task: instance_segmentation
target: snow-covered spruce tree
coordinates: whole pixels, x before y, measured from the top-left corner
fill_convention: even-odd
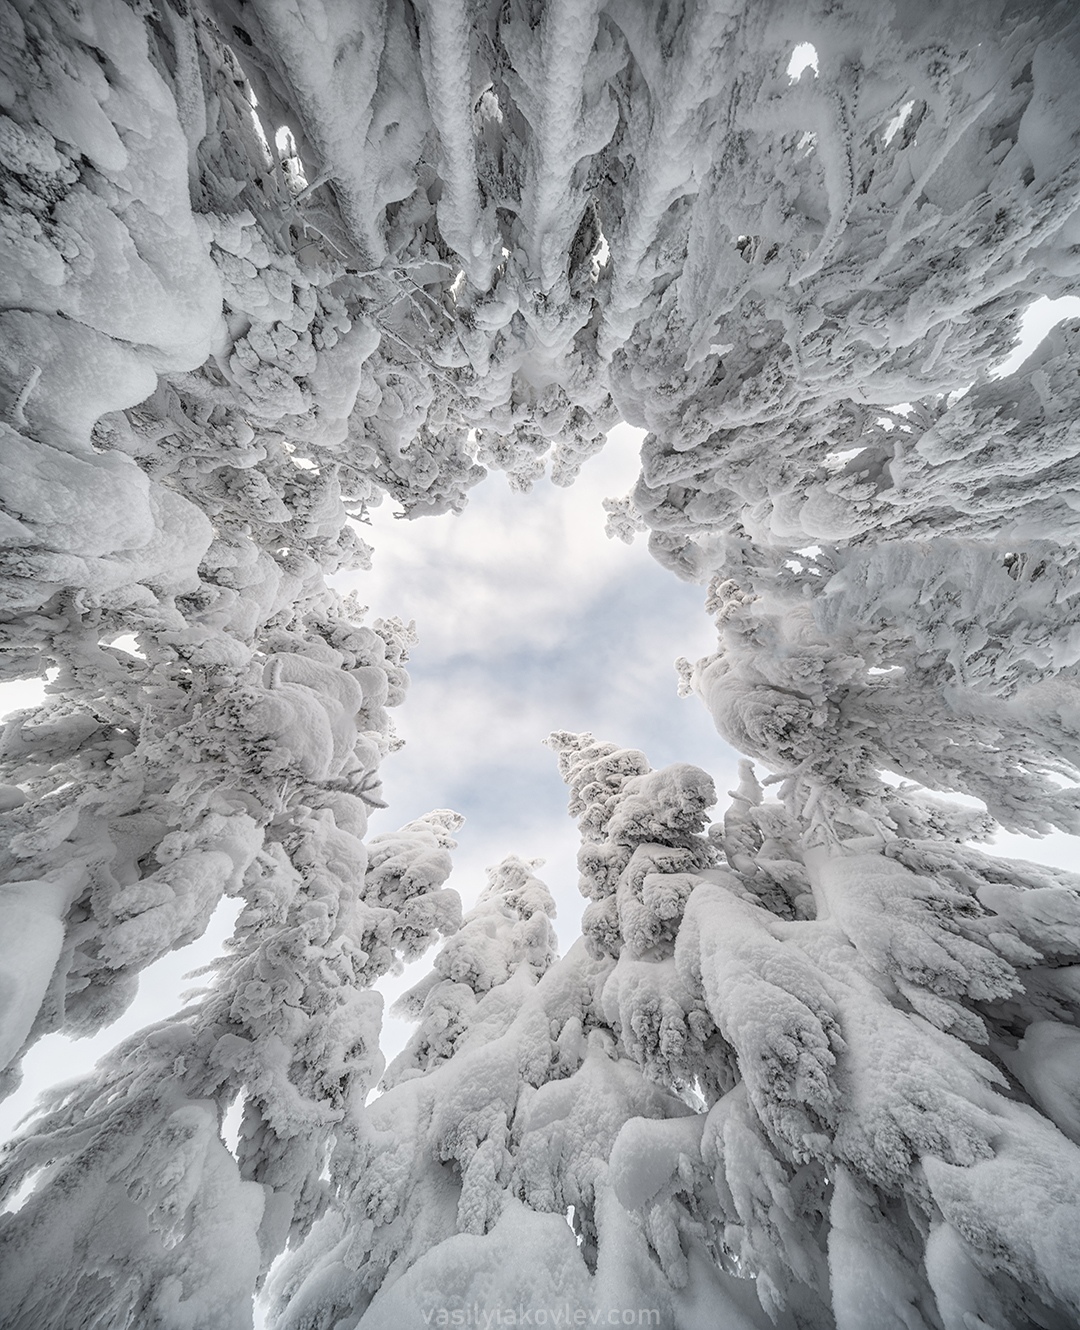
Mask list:
[[[1071,1325],[1077,1312],[1073,1216],[1080,1173],[1075,974],[1080,956],[1080,881],[1065,873],[996,859],[969,844],[988,831],[988,819],[910,788],[881,787],[879,807],[846,805],[834,785],[817,784],[817,809],[799,814],[793,795],[767,800],[748,763],[724,819],[701,834],[714,793],[707,775],[683,764],[652,773],[641,753],[573,735],[552,736],[583,832],[581,890],[590,897],[583,940],[553,964],[546,892],[522,862],[504,862],[461,931],[443,947],[432,973],[403,1002],[420,1024],[350,1145],[335,1153],[344,1208],[325,1217],[275,1277],[275,1326],[422,1324],[424,1315],[496,1307],[655,1308],[665,1326],[862,1326]],[[569,1206],[578,1244],[559,1218]]]
[[[301,1238],[324,1209],[329,1189],[324,1179],[336,1130],[356,1116],[385,1064],[378,1047],[382,1000],[369,986],[402,959],[412,959],[461,921],[457,894],[443,889],[457,815],[439,812],[363,844],[364,805],[348,794],[330,791],[317,807],[298,808],[271,827],[240,892],[245,903],[225,958],[213,965],[213,980],[185,1012],[126,1041],[91,1076],[55,1091],[30,1132],[12,1145],[2,1178],[6,1193],[36,1175],[34,1189],[17,1213],[0,1216],[0,1298],[10,1327],[187,1325],[233,1327],[250,1323],[252,1292],[289,1237]],[[220,1138],[225,1111],[239,1097],[243,1108],[238,1146],[231,1154]]]
[[[416,1033],[384,1077],[383,1092],[334,1155],[334,1180],[344,1204],[326,1215],[272,1276],[270,1324],[283,1327],[423,1325],[434,1317],[537,1309],[605,1316],[612,1309],[654,1308],[664,1325],[753,1327],[772,1324],[757,1305],[752,1284],[717,1265],[694,1199],[691,1218],[668,1202],[700,1181],[689,1169],[701,1125],[684,1097],[692,1079],[732,1081],[734,1063],[706,1010],[674,978],[670,944],[691,878],[680,868],[714,862],[718,852],[699,834],[713,790],[705,774],[685,765],[651,774],[641,753],[592,743],[591,736],[558,735],[558,745],[578,745],[591,777],[582,810],[592,846],[603,844],[632,865],[622,876],[635,883],[625,893],[641,953],[621,960],[582,939],[556,961],[550,895],[527,862],[510,858],[490,871],[488,886],[456,935],[440,950],[431,973],[399,1002],[418,1022]],[[617,1141],[630,1119],[639,1134],[620,1162]],[[645,1224],[637,1223],[633,1205],[652,1174]],[[701,1191],[706,1215],[719,1206]],[[617,787],[632,772],[624,799]]]
[[[168,8],[145,20],[120,2],[78,12],[64,5],[4,6],[5,120],[4,504],[6,677],[56,669],[45,706],[12,718],[4,730],[3,927],[0,931],[3,1061],[13,1072],[20,1047],[47,1030],[94,1031],[129,1004],[144,965],[199,935],[224,892],[245,899],[232,951],[204,997],[175,1021],[130,1042],[87,1081],[62,1093],[7,1158],[5,1187],[37,1174],[26,1206],[3,1219],[4,1320],[24,1326],[245,1323],[254,1286],[290,1232],[303,1233],[323,1204],[322,1173],[332,1129],[378,1075],[378,999],[363,989],[457,921],[454,897],[437,889],[448,873],[446,816],[407,830],[392,850],[375,850],[366,880],[366,805],[378,802],[378,765],[394,741],[387,708],[403,700],[409,630],[394,621],[361,627],[362,607],[326,589],[325,575],[367,556],[346,523],[342,491],[359,506],[382,490],[370,454],[355,453],[351,472],[333,462],[379,336],[339,286],[342,265],[289,229],[290,189],[274,174],[231,52],[201,19]],[[221,1118],[238,1095],[245,1103],[238,1161],[220,1143]]]
[[[11,1156],[11,1181],[40,1169],[39,1190],[5,1223],[7,1302],[26,1325],[244,1323],[248,1291],[290,1230],[298,1240],[323,1206],[328,1155],[342,1212],[300,1249],[279,1284],[282,1316],[395,1316],[448,1273],[496,1300],[523,1242],[551,1257],[530,1288],[563,1287],[598,1309],[630,1290],[680,1327],[774,1314],[798,1325],[1072,1325],[1079,1316],[1068,1205],[1075,1203],[1076,886],[1060,875],[970,849],[991,824],[928,796],[924,788],[975,795],[1005,827],[1076,830],[1075,325],[1057,332],[1012,376],[993,378],[1027,303],[1076,290],[1079,232],[1080,23],[1072,3],[746,0],[322,4],[4,0],[0,13],[4,678],[54,672],[48,703],[4,728],[0,1046],[6,1062],[46,1029],[96,1030],[130,1002],[140,968],[200,932],[223,891],[245,899],[235,949],[201,1000],[57,1101]],[[459,508],[486,464],[525,487],[545,464],[565,483],[618,416],[648,428],[640,484],[612,510],[618,531],[645,527],[663,564],[714,585],[719,653],[687,674],[726,736],[780,777],[773,802],[746,776],[721,831],[700,835],[705,778],[560,739],[583,825],[587,939],[521,997],[520,965],[476,1001],[521,1052],[516,1082],[480,1104],[466,1132],[401,1125],[423,1157],[390,1173],[377,1228],[361,1172],[379,1141],[359,1102],[376,1071],[375,1004],[356,989],[456,920],[443,880],[445,818],[373,850],[362,889],[364,821],[403,686],[401,629],[373,624],[325,588],[325,575],[367,557],[345,520],[388,494],[411,516]],[[403,1186],[425,1173],[437,1139],[446,1232],[405,1234]],[[219,1141],[220,1114],[241,1095],[248,1115],[237,1163]],[[453,1082],[473,1044],[386,1091]],[[71,1193],[87,1226],[70,1252],[38,1243],[77,1237],[54,1219]],[[511,944],[538,966],[529,905]],[[812,43],[815,68],[787,74],[797,43]],[[572,1203],[580,1250],[559,1216]]]
[[[832,1308],[822,1324],[962,1324],[975,1313],[991,1324],[1067,1325],[1076,1315],[1072,1219],[1080,1159],[1069,1139],[1076,1140],[1074,1003],[1069,976],[1080,953],[1080,880],[1031,865],[1003,863],[962,843],[986,829],[970,812],[885,786],[877,811],[866,796],[855,806],[826,781],[789,781],[783,802],[766,802],[748,770],[722,828],[711,829],[735,875],[705,872],[690,893],[674,945],[675,974],[707,1009],[733,1053],[740,1081],[702,1116],[700,1158],[717,1193],[723,1226],[715,1231],[716,1246],[753,1273],[764,1306],[786,1306],[813,1321],[806,1286]]]

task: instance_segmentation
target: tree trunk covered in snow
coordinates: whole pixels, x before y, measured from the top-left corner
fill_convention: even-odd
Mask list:
[[[1067,1327],[1080,1320],[1080,878],[979,851],[992,829],[1080,832],[1079,322],[1063,322],[1014,374],[996,374],[1032,299],[1076,292],[1080,266],[1080,21],[1073,3],[741,0],[386,0],[379,2],[0,0],[2,678],[49,677],[47,702],[8,720],[0,736],[0,1063],[12,1088],[21,1052],[43,1033],[97,1031],[130,1004],[142,968],[201,934],[223,894],[243,901],[230,950],[189,1008],[117,1048],[90,1079],[60,1089],[8,1153],[2,1187],[34,1186],[20,1209],[0,1216],[0,1305],[12,1327],[237,1327],[278,1254],[268,1300],[275,1326],[421,1325],[436,1308],[656,1309],[666,1327]],[[566,485],[619,418],[648,430],[634,493],[609,504],[614,535],[644,530],[663,565],[710,588],[718,651],[682,672],[727,740],[770,771],[768,799],[749,762],[721,823],[708,775],[576,735],[551,737],[582,833],[583,939],[555,958],[549,894],[523,860],[504,861],[465,922],[447,881],[456,815],[443,811],[366,840],[412,633],[330,590],[327,576],[369,558],[350,521],[387,497],[411,517],[455,511],[492,466],[525,490],[545,468]],[[382,1068],[375,980],[444,936],[431,976],[405,1000],[418,1031],[367,1107]],[[239,1098],[245,1111],[237,1152],[222,1143],[222,1117]],[[789,75],[793,49],[808,42],[814,64]]]

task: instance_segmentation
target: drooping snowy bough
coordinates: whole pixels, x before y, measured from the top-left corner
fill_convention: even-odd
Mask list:
[[[435,1315],[649,1316],[664,1326],[1058,1330],[1080,1321],[1080,878],[977,849],[994,829],[1080,832],[1080,322],[1063,322],[1012,375],[996,373],[1032,300],[1076,292],[1080,273],[1080,17],[1070,0],[681,0],[161,1],[2,0],[0,7],[0,407],[3,678],[49,677],[46,704],[9,718],[0,737],[0,1060],[13,1087],[21,1052],[45,1032],[99,1030],[130,1003],[141,968],[200,934],[224,894],[243,902],[229,950],[189,1008],[115,1049],[91,1078],[57,1090],[5,1156],[0,1291],[5,1327],[238,1328],[269,1271],[267,1324],[295,1330],[440,1324]],[[447,880],[457,815],[444,811],[367,839],[412,631],[336,595],[325,578],[370,556],[351,521],[388,496],[410,517],[456,510],[491,466],[524,489],[547,467],[566,484],[619,418],[648,429],[636,490],[609,504],[614,535],[645,530],[661,563],[708,586],[718,651],[682,673],[728,741],[772,773],[763,787],[749,762],[720,822],[709,776],[581,735],[551,736],[582,835],[583,939],[557,959],[548,891],[524,860],[504,861],[465,921]],[[443,938],[430,975],[402,1001],[418,1031],[381,1083],[379,977]],[[242,1101],[238,1149],[222,1142],[222,1117]]]

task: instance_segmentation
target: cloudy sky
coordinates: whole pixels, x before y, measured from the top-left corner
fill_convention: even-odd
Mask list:
[[[412,682],[406,703],[394,715],[406,746],[383,764],[384,795],[391,807],[371,818],[373,834],[399,825],[435,807],[449,807],[464,815],[452,882],[467,906],[485,885],[484,869],[511,853],[546,861],[538,873],[552,890],[559,908],[555,926],[564,950],[578,935],[583,901],[577,890],[577,829],[566,813],[567,792],[544,740],[553,730],[590,731],[600,739],[644,750],[654,768],[682,760],[705,767],[716,779],[722,807],[735,779],[737,756],[717,735],[701,702],[677,697],[674,661],[680,654],[694,659],[711,651],[715,636],[703,609],[704,588],[680,583],[649,556],[643,535],[631,547],[605,537],[602,499],[626,494],[637,475],[641,432],[620,426],[569,490],[543,480],[527,495],[512,493],[501,475],[493,475],[475,491],[461,516],[398,522],[390,504],[376,511],[367,537],[377,550],[374,568],[353,583],[374,616],[394,614],[416,621],[420,639],[408,665]],[[426,959],[385,989],[392,996],[429,967]],[[388,1022],[387,1040],[397,1043],[408,1031]]]
[[[376,616],[416,619],[420,640],[409,663],[412,689],[394,719],[407,745],[383,764],[384,794],[391,807],[373,816],[371,832],[389,831],[435,807],[450,807],[465,815],[452,882],[468,906],[485,883],[483,869],[510,853],[547,861],[539,871],[559,902],[557,928],[563,948],[577,936],[582,903],[576,889],[576,830],[565,812],[566,792],[544,739],[553,729],[589,730],[602,739],[643,749],[655,768],[677,760],[695,763],[714,775],[722,807],[734,782],[736,755],[720,741],[701,702],[677,697],[673,660],[709,653],[713,639],[701,588],[680,583],[649,558],[643,537],[630,547],[604,537],[602,499],[626,494],[637,474],[640,433],[621,426],[568,491],[542,480],[529,495],[512,494],[499,474],[479,486],[463,515],[397,522],[391,503],[376,511],[366,537],[377,549],[374,569],[345,579]],[[89,1069],[104,1050],[139,1027],[175,1012],[191,971],[218,953],[238,909],[231,900],[218,911],[205,938],[144,971],[138,1001],[122,1020],[95,1039],[74,1042],[57,1035],[42,1040],[27,1058],[24,1088],[0,1106],[0,1140],[30,1106],[39,1088]],[[1060,835],[1038,841],[1002,835],[999,852],[1076,868],[1075,841]],[[1053,321],[1080,313],[1080,299],[1037,303],[1011,370]],[[37,684],[0,686],[0,713],[33,703],[41,694]],[[391,997],[428,969],[430,957],[384,989]],[[407,1028],[391,1020],[386,1028],[386,1052],[399,1048]]]
[[[356,582],[373,615],[396,613],[417,623],[420,640],[408,665],[412,681],[409,697],[394,719],[407,746],[384,763],[384,793],[391,807],[371,820],[375,832],[439,806],[450,806],[467,818],[459,838],[455,885],[469,897],[483,884],[482,868],[511,852],[548,861],[542,873],[560,903],[559,933],[565,945],[577,937],[580,902],[576,889],[576,831],[566,814],[566,791],[544,738],[553,730],[592,731],[598,738],[644,750],[655,768],[677,760],[697,762],[730,786],[737,756],[718,738],[700,701],[676,697],[675,658],[707,654],[715,640],[703,609],[704,589],[678,582],[648,555],[644,536],[630,546],[605,538],[602,499],[626,493],[637,473],[640,432],[621,427],[568,491],[542,480],[528,496],[512,493],[500,474],[479,486],[460,518],[395,521],[389,505],[376,512],[370,537],[377,551],[374,569]]]

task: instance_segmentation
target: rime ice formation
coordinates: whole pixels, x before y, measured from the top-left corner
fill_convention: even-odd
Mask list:
[[[650,1308],[668,1329],[927,1330],[1073,1326],[1080,1318],[1080,878],[978,850],[993,829],[1080,832],[1079,322],[1062,323],[1015,373],[996,376],[1030,302],[1076,291],[1080,267],[1080,17],[1070,0],[677,0],[162,1],[0,2],[0,420],[4,678],[50,674],[45,705],[8,718],[0,738],[0,1051],[10,1089],[23,1050],[45,1032],[99,1030],[130,1003],[141,968],[201,933],[223,894],[243,902],[233,940],[188,1008],[120,1045],[90,1077],[55,1090],[2,1164],[0,1305],[12,1330],[238,1330],[258,1288],[277,1330],[376,1330],[519,1306],[602,1317]],[[644,531],[663,565],[708,587],[718,650],[681,673],[747,763],[720,821],[709,775],[577,734],[550,738],[581,832],[582,939],[559,959],[537,863],[505,860],[466,919],[447,881],[457,815],[443,810],[369,839],[413,631],[336,594],[325,578],[370,556],[350,521],[387,497],[411,517],[457,510],[490,467],[524,490],[545,468],[566,484],[619,418],[647,429],[636,489],[608,503],[614,535]],[[439,942],[431,974],[403,1000],[417,1033],[383,1076],[377,979]],[[244,1111],[235,1151],[221,1125],[235,1103]],[[801,43],[816,57],[797,77],[787,71]]]

